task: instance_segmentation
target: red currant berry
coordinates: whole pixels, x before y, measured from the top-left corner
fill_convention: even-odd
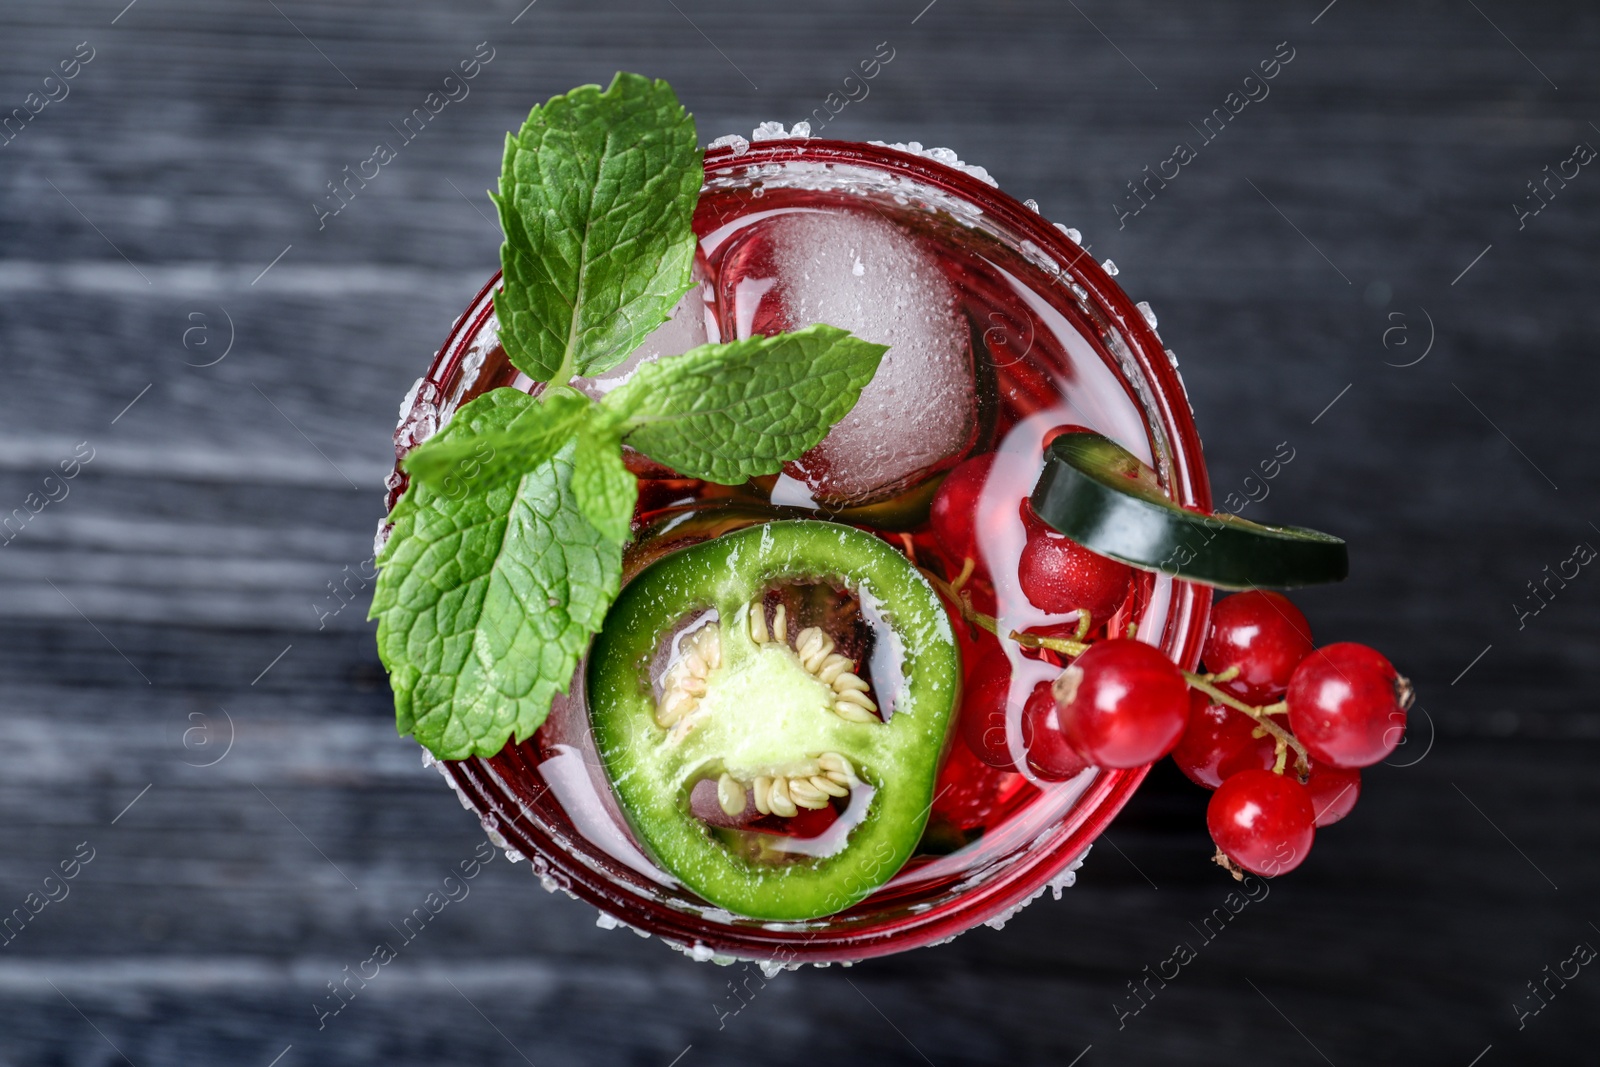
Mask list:
[[[1411,694],[1410,682],[1399,676],[1390,662],[1373,648],[1345,641],[1321,648],[1309,655],[1293,673],[1287,696],[1290,727],[1313,757],[1336,767],[1355,768],[1376,764],[1392,752],[1403,736]]]
[[[1051,683],[1042,681],[1035,686],[1025,703],[1021,723],[1021,738],[1025,749],[1027,766],[1040,778],[1049,781],[1065,781],[1075,777],[1089,766],[1088,761],[1071,747],[1062,729],[1060,718],[1060,709],[1053,696]]]
[[[1072,663],[1054,683],[1053,693],[1062,710],[1058,719],[1068,744],[1095,766],[1114,768],[1130,768],[1148,764],[1169,752],[1180,739],[1187,723],[1189,702],[1187,684],[1179,669],[1158,650],[1134,639],[1116,638],[1095,643]]]
[[[1218,686],[1250,703],[1264,703],[1278,698],[1287,688],[1295,668],[1313,649],[1310,627],[1303,613],[1283,594],[1254,590],[1226,597],[1212,608],[1210,627],[1203,651],[1203,660],[1208,671],[1220,673],[1236,666],[1241,669],[1235,679]]]
[[[1011,667],[1004,655],[996,653],[980,661],[969,677],[960,715],[960,724],[966,745],[978,759],[992,767],[1015,771],[1015,762],[1010,751],[1008,721],[1009,693],[1011,686]]]
[[[982,763],[964,744],[953,745],[938,781],[932,815],[947,821],[957,829],[964,831],[984,824],[992,815],[1015,791],[1012,783],[1021,784],[1021,777]]]
[[[1271,769],[1275,759],[1275,742],[1268,736],[1257,738],[1252,736],[1257,724],[1250,717],[1223,705],[1212,703],[1202,692],[1191,691],[1187,728],[1171,755],[1178,768],[1195,783],[1209,789],[1216,789],[1227,776],[1246,769]]]
[[[1215,843],[1234,864],[1259,875],[1274,876],[1289,872],[1302,862],[1311,848],[1315,831],[1315,815],[1308,789],[1284,776],[1265,770],[1246,770],[1226,779],[1214,793],[1207,808],[1207,827]]]
[[[989,453],[965,460],[947,475],[934,497],[930,511],[931,530],[937,543],[958,570],[965,559],[972,559],[981,570],[982,563],[977,547],[977,511],[979,499],[994,462],[994,453]]]
[[[1218,777],[1225,780],[1242,771],[1257,769],[1272,770],[1276,765],[1276,745],[1272,737],[1266,736],[1258,744],[1264,747],[1250,747],[1238,749],[1221,760],[1217,768]],[[1292,762],[1293,757],[1292,751],[1285,759]]]
[[[1029,524],[1028,536],[1019,560],[1018,575],[1023,594],[1036,607],[1056,615],[1080,609],[1088,611],[1093,619],[1103,619],[1115,612],[1127,595],[1132,576],[1132,567],[1096,553],[1036,522]]]
[[[1341,821],[1353,808],[1360,794],[1360,774],[1359,770],[1334,767],[1316,760],[1312,760],[1311,771],[1306,787],[1310,794],[1315,812],[1315,823],[1319,828]]]

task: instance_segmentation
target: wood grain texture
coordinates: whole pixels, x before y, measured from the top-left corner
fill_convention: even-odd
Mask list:
[[[0,116],[85,40],[95,57],[0,153],[0,516],[85,440],[96,458],[0,552],[0,913],[18,906],[84,840],[96,857],[0,954],[0,1064],[782,1064],[1588,1064],[1600,981],[1585,970],[1520,1029],[1513,1005],[1581,940],[1600,945],[1596,679],[1600,580],[1586,570],[1520,628],[1512,605],[1581,541],[1600,541],[1596,257],[1600,179],[1584,169],[1520,227],[1511,205],[1581,140],[1597,144],[1600,12],[1587,5],[1091,2],[735,4],[732,0],[475,0],[453,4],[73,0],[0,9]],[[337,613],[328,590],[369,558],[396,404],[498,258],[488,198],[507,131],[539,100],[622,67],[669,78],[709,138],[808,115],[883,40],[895,57],[827,134],[950,145],[1115,260],[1129,294],[1152,302],[1190,388],[1220,497],[1286,440],[1296,455],[1249,516],[1299,521],[1352,539],[1352,580],[1300,597],[1322,640],[1361,639],[1381,647],[1416,681],[1434,744],[1415,766],[1370,772],[1354,815],[1322,836],[1310,861],[1208,940],[1199,928],[1232,886],[1207,860],[1203,795],[1169,769],[1155,772],[1065,895],[935,951],[757,982],[611,930],[501,857],[323,1029],[313,1007],[483,839],[412,745],[396,738],[359,587]],[[315,202],[485,40],[495,51],[481,75],[319,230]],[[1193,130],[1282,41],[1295,57],[1213,142]],[[1114,206],[1184,140],[1197,156],[1120,227]],[[1182,940],[1199,955],[1120,1028],[1116,1008]],[[732,980],[750,989],[748,1008],[719,1021]]]

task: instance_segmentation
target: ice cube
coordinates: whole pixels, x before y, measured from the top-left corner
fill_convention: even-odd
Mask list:
[[[713,302],[714,297],[707,273],[697,256],[692,276],[695,284],[680,300],[666,321],[649,334],[636,350],[622,363],[598,376],[587,378],[575,378],[571,383],[574,388],[596,399],[627,382],[640,366],[666,356],[680,355],[700,345],[718,340]]]
[[[976,429],[976,400],[970,328],[956,306],[956,293],[934,259],[906,232],[876,213],[852,210],[794,212],[766,219],[749,228],[722,260],[717,288],[722,331],[740,338],[827,323],[891,348],[853,410],[838,422],[821,443],[785,469],[788,476],[803,483],[813,499],[833,505],[865,503],[886,498],[912,486],[970,449]]]

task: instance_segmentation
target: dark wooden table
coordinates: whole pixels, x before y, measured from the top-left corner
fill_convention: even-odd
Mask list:
[[[37,106],[0,148],[0,515],[52,495],[0,548],[0,910],[41,909],[0,950],[0,1064],[614,1064],[1442,1064],[1594,1063],[1600,975],[1551,979],[1580,943],[1599,945],[1595,568],[1531,601],[1528,587],[1599,536],[1599,178],[1590,166],[1529,192],[1600,135],[1594,6],[1475,0],[1402,5],[953,0],[756,6],[716,0],[312,4],[299,0],[75,0],[0,10],[0,115]],[[775,978],[718,1028],[731,973],[594,924],[593,909],[541,891],[527,869],[496,858],[396,961],[320,1030],[315,1007],[483,838],[409,742],[398,739],[367,623],[363,580],[397,401],[495,262],[498,237],[482,193],[496,178],[503,132],[546,96],[627,68],[669,78],[698,118],[703,138],[809,115],[883,41],[894,57],[827,133],[951,145],[1116,260],[1129,293],[1152,302],[1191,387],[1220,498],[1287,440],[1296,456],[1251,513],[1345,532],[1354,542],[1351,581],[1301,598],[1323,640],[1364,639],[1387,651],[1420,689],[1413,738],[1305,864],[1207,940],[1197,931],[1231,887],[1208,861],[1202,794],[1169,769],[1154,774],[1063,897],[933,951]],[[315,203],[484,41],[494,56],[477,78],[320,230]],[[1273,55],[1293,56],[1212,141],[1195,129]],[[1183,940],[1198,956],[1139,1009],[1129,992]],[[1196,154],[1134,214],[1127,183],[1160,169],[1181,141]]]

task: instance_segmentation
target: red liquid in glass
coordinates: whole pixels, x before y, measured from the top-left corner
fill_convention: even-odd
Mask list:
[[[969,456],[993,453],[993,469],[976,504],[980,573],[967,585],[978,611],[999,617],[1001,632],[1071,633],[1076,614],[1051,615],[1030,604],[1017,583],[1017,563],[1026,537],[1021,507],[1037,479],[1046,434],[1066,423],[1107,433],[1170,478],[1173,464],[1152,432],[1151,404],[1123,370],[1092,296],[1069,284],[1086,272],[1105,278],[1075,244],[1055,243],[1078,261],[1059,263],[1030,242],[1007,240],[888,190],[806,187],[770,177],[763,182],[709,181],[695,216],[698,282],[671,323],[640,348],[670,356],[699,340],[722,341],[829,320],[827,297],[854,284],[838,271],[892,289],[894,268],[919,275],[890,317],[931,311],[919,327],[884,319],[881,299],[861,305],[873,326],[932,343],[929,377],[947,385],[964,359],[965,387],[875,406],[853,439],[883,454],[865,475],[851,465],[852,452],[824,445],[780,474],[734,488],[680,478],[637,455],[629,457],[641,487],[626,576],[673,549],[750,523],[803,516],[824,517],[876,532],[934,573],[954,580],[964,563],[931,535],[927,507],[944,473]],[[846,915],[796,924],[755,924],[719,914],[678,888],[638,849],[614,801],[589,735],[580,679],[535,737],[492,758],[450,765],[451,776],[475,808],[515,842],[548,853],[534,862],[548,884],[576,892],[626,921],[676,940],[766,958],[856,958],[925,942],[988,918],[969,909],[941,926],[921,917],[956,911],[962,885],[996,880],[1050,828],[1082,819],[1085,842],[1121,803],[1143,772],[1087,771],[1071,782],[1053,783],[979,763],[956,728],[939,779],[930,824],[918,853],[890,884]],[[1181,584],[1140,573],[1119,611],[1095,622],[1091,637],[1124,633],[1130,621],[1182,660],[1194,659],[1205,602]],[[499,385],[535,389],[497,347],[482,297],[461,329],[471,338],[421,391],[446,410]],[[967,674],[1004,656],[1011,672],[1007,735],[1017,766],[1024,766],[1019,719],[1029,692],[1061,670],[1054,654],[1024,649],[967,626],[951,608]],[[598,395],[628,373],[633,360],[583,386]],[[1016,885],[987,901],[989,914],[1025,895]],[[864,251],[817,241],[855,231]],[[870,340],[889,341],[852,322],[835,322]],[[1205,494],[1203,470],[1187,489],[1192,501]],[[396,444],[410,447],[404,422]],[[920,383],[901,369],[907,390]]]

